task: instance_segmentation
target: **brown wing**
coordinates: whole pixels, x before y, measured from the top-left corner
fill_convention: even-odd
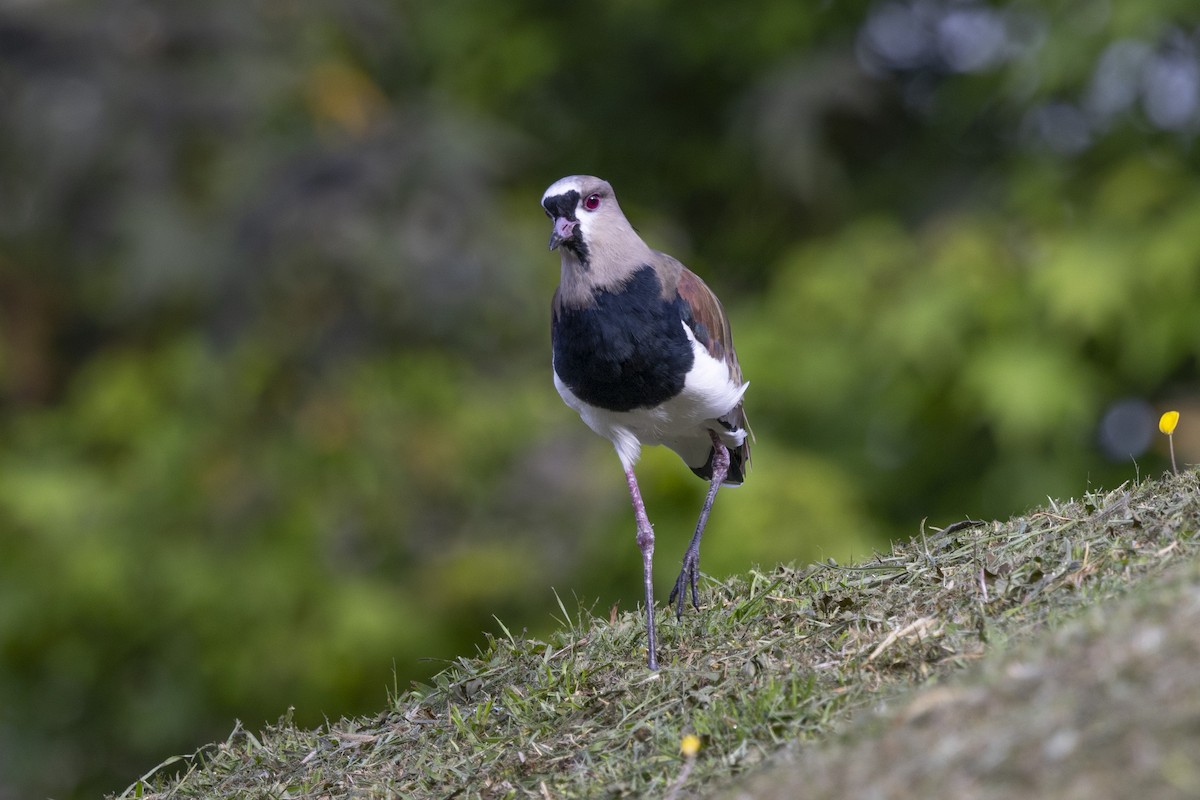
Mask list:
[[[712,356],[728,365],[732,380],[740,385],[743,381],[741,370],[733,343],[731,328],[720,301],[699,277],[686,268],[682,268],[678,278],[677,291],[684,304],[685,322],[691,329],[698,342],[704,345]],[[753,434],[748,423],[743,403],[739,404],[720,420],[732,430],[745,429],[747,434],[743,444],[733,456],[733,460],[743,474],[750,468],[750,444]]]
[[[725,361],[729,367],[734,381],[741,384],[741,371],[733,345],[730,325],[719,300],[701,279],[685,267],[678,277],[677,290],[685,305],[685,313],[691,316],[684,319],[699,342],[704,345],[714,358]]]

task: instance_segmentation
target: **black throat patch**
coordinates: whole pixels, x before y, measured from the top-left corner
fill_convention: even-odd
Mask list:
[[[580,193],[574,189],[562,194],[546,197],[542,204],[544,209],[551,218],[564,218],[577,223],[576,234],[560,245],[575,254],[585,268],[588,264],[588,248],[578,227],[578,219],[576,215],[580,197]]]

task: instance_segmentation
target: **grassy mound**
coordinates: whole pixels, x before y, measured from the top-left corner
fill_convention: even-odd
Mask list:
[[[662,609],[660,672],[645,670],[641,621],[635,612],[602,618],[562,606],[564,626],[549,642],[507,634],[495,637],[478,657],[459,659],[432,682],[397,695],[376,717],[340,720],[317,730],[300,730],[285,719],[257,735],[238,726],[226,741],[162,764],[120,797],[544,797],[696,796],[726,792],[735,797],[962,796],[1023,792],[1046,796],[1169,796],[1199,787],[1200,672],[1194,668],[1200,649],[1200,480],[1190,472],[1050,506],[1005,522],[966,522],[924,531],[887,553],[853,566],[782,567],[705,585],[705,608],[676,622]],[[700,738],[696,756],[681,755],[680,744],[689,733]],[[772,766],[737,777],[768,759]]]

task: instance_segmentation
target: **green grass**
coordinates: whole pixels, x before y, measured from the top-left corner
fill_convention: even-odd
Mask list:
[[[736,797],[855,796],[978,796],[987,786],[1029,793],[1031,787],[1058,788],[1057,796],[1112,796],[1113,783],[1086,783],[1080,773],[1118,772],[1154,797],[1200,788],[1200,768],[1186,754],[1200,752],[1200,684],[1194,658],[1200,651],[1200,485],[1194,471],[1049,506],[1013,520],[927,529],[890,552],[852,566],[780,567],[705,585],[702,611],[686,613],[681,624],[660,607],[660,672],[646,671],[642,624],[635,612],[600,617],[561,605],[563,626],[548,642],[505,633],[491,639],[478,657],[458,659],[428,685],[398,694],[374,717],[340,720],[315,731],[296,728],[287,718],[257,735],[238,726],[225,741],[164,764],[126,790],[120,797],[187,798],[461,797],[470,798],[681,797],[728,793]],[[697,734],[703,745],[693,760],[679,755],[681,738]],[[1093,771],[1071,760],[1091,750],[1108,755]],[[1131,720],[1138,721],[1138,742],[1123,739]],[[1146,753],[1142,773],[1125,764]],[[1154,644],[1158,656],[1129,657]]]

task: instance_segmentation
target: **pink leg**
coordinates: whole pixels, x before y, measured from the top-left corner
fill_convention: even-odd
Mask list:
[[[658,670],[656,651],[656,645],[652,567],[654,544],[654,534],[639,489],[633,469],[628,469],[625,473],[630,493],[637,526],[637,535],[636,540],[643,557],[643,569],[647,633],[648,667],[652,670]]]
[[[714,448],[712,468],[713,472],[708,493],[700,514],[694,535],[685,553],[682,569],[669,596],[668,605],[673,604],[678,596],[677,619],[681,617],[685,603],[686,591],[689,585],[693,607],[698,609],[697,579],[699,570],[699,549],[702,535],[718,490],[728,473],[730,458],[728,450],[721,442],[716,433],[710,430]]]

